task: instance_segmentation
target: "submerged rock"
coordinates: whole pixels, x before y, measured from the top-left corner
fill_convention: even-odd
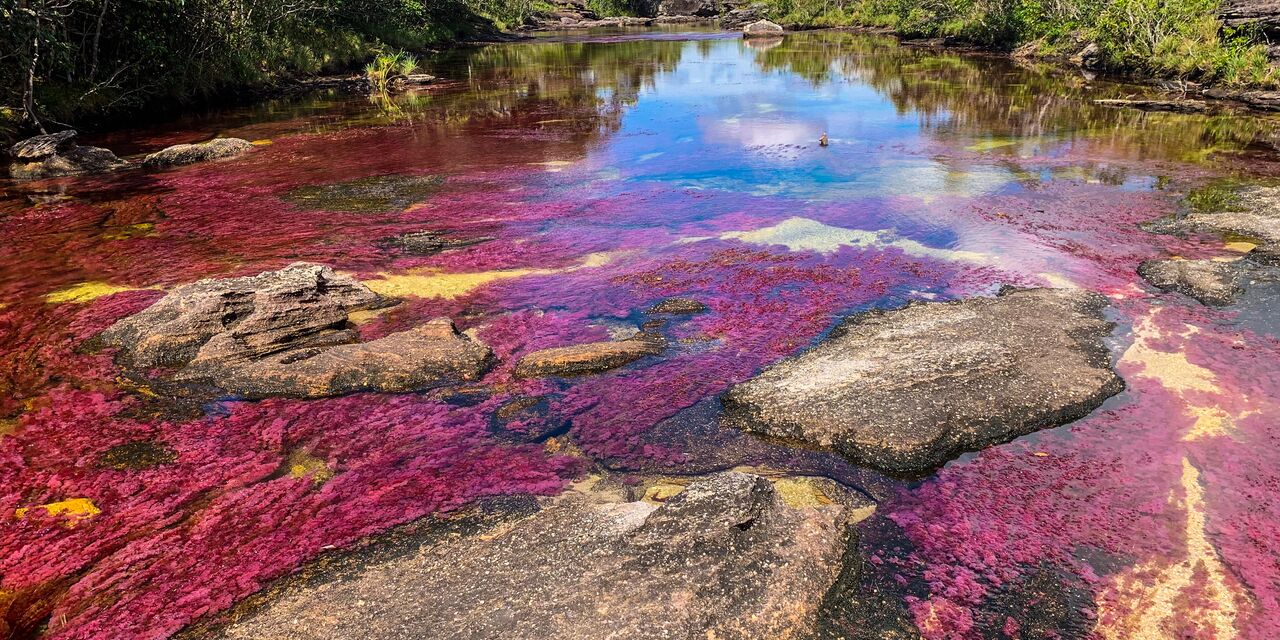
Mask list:
[[[377,640],[426,637],[465,639],[516,638],[527,640],[582,638],[654,639],[711,637],[721,640],[806,637],[814,631],[818,606],[839,572],[847,537],[850,509],[837,499],[792,506],[770,482],[758,476],[729,472],[698,480],[660,506],[645,502],[594,501],[573,493],[525,518],[467,535],[445,537],[424,549],[377,563],[338,568],[334,580],[297,582],[220,631],[223,638],[290,639],[357,637]]]
[[[1139,274],[1153,285],[1165,291],[1174,291],[1191,297],[1206,305],[1221,306],[1232,304],[1243,291],[1240,280],[1244,274],[1242,268],[1244,261],[1240,260],[1229,262],[1210,260],[1150,260],[1142,263],[1137,270]]]
[[[665,340],[659,335],[648,333],[640,333],[635,336],[624,340],[606,341],[539,350],[526,355],[518,361],[514,372],[517,377],[574,376],[601,372],[620,367],[647,356],[657,355],[665,349]]]
[[[755,22],[748,24],[743,28],[744,37],[750,38],[757,37],[775,37],[783,35],[785,31],[782,26],[768,20],[760,20]]]
[[[840,453],[854,462],[894,472],[917,473],[932,469],[957,455],[1081,418],[1124,387],[1113,370],[1104,340],[1113,326],[1102,317],[1107,300],[1099,294],[1073,289],[1006,289],[997,297],[933,303],[914,303],[898,310],[865,312],[849,318],[815,349],[771,367],[753,379],[732,388],[723,396],[727,422],[748,432]]]
[[[67,130],[58,133],[36,136],[19,142],[11,147],[10,153],[13,160],[9,168],[10,176],[17,180],[31,180],[54,177],[107,172],[128,165],[109,150],[102,148],[76,145],[77,131]]]
[[[695,299],[679,297],[673,297],[661,301],[649,308],[645,313],[656,314],[687,315],[703,313],[708,310],[705,304]]]
[[[177,166],[238,156],[252,149],[254,145],[249,141],[237,138],[216,138],[206,142],[193,144],[182,144],[170,146],[148,155],[141,161],[144,166],[152,168],[159,168]]]
[[[426,230],[403,234],[382,240],[380,244],[400,249],[407,253],[420,256],[433,255],[449,249],[461,248],[494,240],[492,236],[484,236],[468,238],[456,238],[444,232]]]
[[[296,205],[312,209],[351,212],[385,212],[400,211],[423,200],[438,189],[444,182],[444,177],[433,175],[409,175],[394,174],[368,177],[343,182],[320,185],[310,185],[297,188],[287,194],[284,199]]]
[[[1203,113],[1209,111],[1209,105],[1205,101],[1185,99],[1179,100],[1145,100],[1113,99],[1098,99],[1093,102],[1101,106],[1117,108],[1128,108],[1146,111],[1153,111],[1183,113]]]
[[[348,321],[348,313],[386,303],[360,282],[319,265],[297,263],[280,270],[247,277],[204,280],[176,288],[152,306],[113,325],[99,336],[104,345],[117,348],[117,363],[144,374],[159,368],[174,370],[173,379],[179,382],[199,382],[245,397],[289,396],[314,397],[368,390],[394,392],[414,390],[449,381],[477,379],[490,364],[491,354],[487,347],[457,333],[449,319],[436,319],[422,326],[365,343],[356,343],[358,336]]]

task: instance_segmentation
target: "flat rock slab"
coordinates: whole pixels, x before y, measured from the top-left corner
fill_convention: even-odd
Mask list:
[[[203,280],[176,288],[150,307],[118,322],[99,336],[102,345],[117,348],[116,363],[149,378],[154,370],[168,370],[176,382],[205,384],[235,395],[255,398],[273,396],[320,397],[362,390],[402,392],[454,381],[477,379],[491,364],[492,354],[487,347],[458,332],[446,317],[363,344],[348,321],[348,313],[381,305],[386,302],[358,281],[322,265],[296,263],[280,270],[246,277]]]
[[[462,238],[453,236],[447,233],[433,230],[420,231],[407,233],[383,239],[380,243],[384,246],[396,248],[413,255],[424,256],[433,255],[451,249],[461,248],[494,240],[493,236],[482,236]]]
[[[318,185],[308,185],[296,188],[285,195],[284,199],[296,205],[310,209],[345,212],[366,213],[402,211],[414,204],[420,202],[439,189],[444,183],[444,177],[432,175],[411,175],[392,174],[388,175],[372,176],[342,182]]]
[[[144,166],[152,168],[160,168],[184,165],[239,156],[251,150],[254,145],[249,141],[237,138],[216,138],[203,143],[174,145],[148,155],[141,161]]]
[[[546,376],[575,376],[597,373],[620,367],[645,357],[660,354],[665,348],[666,342],[659,334],[641,333],[625,340],[606,341],[539,350],[526,355],[518,361],[514,372],[516,376],[526,378]]]
[[[692,298],[676,297],[672,297],[663,300],[655,304],[645,311],[646,313],[653,314],[688,315],[704,313],[708,310],[707,306],[701,302]]]
[[[108,149],[76,145],[77,131],[67,130],[58,133],[36,136],[19,142],[11,147],[10,154],[14,161],[9,166],[10,176],[16,180],[32,180],[57,177],[108,172],[128,165]]]
[[[1113,370],[1104,340],[1113,326],[1102,317],[1107,300],[1099,294],[1073,289],[1006,289],[998,297],[915,304],[896,310],[867,312],[851,317],[814,349],[771,367],[754,378],[730,389],[723,397],[727,423],[759,435],[840,453],[855,463],[897,473],[914,474],[931,470],[965,451],[975,450],[1083,417],[1125,386]]]
[[[1173,291],[1193,298],[1205,305],[1223,306],[1232,304],[1244,290],[1241,282],[1249,265],[1247,261],[1241,259],[1236,261],[1196,260],[1154,260],[1143,262],[1138,269],[1139,274],[1153,285],[1165,291]]]
[[[819,605],[840,571],[851,510],[837,500],[792,506],[770,482],[756,475],[730,472],[699,480],[660,506],[645,502],[594,501],[580,495],[569,496],[520,521],[474,535],[453,538],[414,554],[291,588],[220,630],[221,638],[285,639],[358,638],[381,640],[429,638],[550,640],[608,638],[624,640],[711,638],[726,640],[805,638],[812,634]]]

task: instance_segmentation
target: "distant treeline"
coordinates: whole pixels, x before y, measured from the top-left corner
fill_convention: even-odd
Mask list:
[[[33,117],[47,122],[125,110],[160,101],[199,101],[229,88],[266,83],[284,77],[352,67],[382,50],[419,49],[497,26],[518,23],[532,8],[533,0],[0,0],[0,103],[0,127],[34,126]]]
[[[1072,55],[1091,43],[1096,45],[1100,66],[1111,69],[1239,86],[1268,87],[1277,85],[1276,70],[1269,64],[1264,34],[1255,28],[1228,29],[1219,18],[1221,0],[764,0],[773,16],[782,22],[818,26],[854,25],[884,27],[908,36],[954,36],[989,46],[1008,49],[1027,47],[1035,53]]]

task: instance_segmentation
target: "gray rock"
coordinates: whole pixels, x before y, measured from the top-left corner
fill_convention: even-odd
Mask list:
[[[101,173],[118,169],[127,165],[110,151],[103,148],[77,145],[75,141],[77,134],[73,129],[52,134],[37,136],[19,142],[9,150],[13,160],[9,167],[10,176],[16,180],[29,180],[85,174]]]
[[[489,348],[458,333],[447,318],[436,319],[422,326],[365,343],[356,343],[358,336],[348,322],[348,313],[386,303],[360,282],[319,265],[297,263],[280,270],[247,277],[204,280],[176,288],[152,306],[115,324],[100,335],[101,344],[117,349],[116,360],[121,366],[148,377],[154,369],[171,369],[174,382],[205,384],[232,394],[255,398],[273,396],[319,397],[365,390],[396,392],[413,390],[460,380],[475,380],[492,364]]]
[[[384,212],[401,211],[416,203],[420,202],[439,189],[445,182],[444,177],[433,175],[411,175],[391,174],[360,178],[342,182],[318,185],[308,185],[296,188],[285,195],[284,199],[296,205],[310,209],[349,212]]]
[[[728,30],[741,30],[749,24],[766,19],[768,11],[768,6],[761,3],[755,3],[748,6],[733,9],[722,15],[719,22],[721,28]]]
[[[727,423],[762,436],[840,453],[856,463],[893,472],[918,473],[937,467],[962,452],[975,450],[1083,417],[1124,386],[1113,370],[1104,340],[1113,326],[1102,317],[1107,300],[1099,294],[1073,289],[1004,290],[998,297],[935,303],[915,303],[899,310],[863,312],[847,320],[828,338],[808,352],[771,367],[753,379],[732,388],[723,396]]]
[[[640,333],[635,336],[624,340],[607,341],[539,350],[526,355],[517,362],[514,372],[516,376],[525,378],[547,376],[575,376],[597,373],[620,367],[647,356],[660,354],[666,347],[665,339],[660,335],[649,333]]]
[[[1239,189],[1234,192],[1230,211],[1200,211],[1192,212],[1178,222],[1178,226],[1195,230],[1206,230],[1245,236],[1259,240],[1264,244],[1280,244],[1280,187],[1251,186]]]
[[[714,638],[721,640],[806,637],[814,631],[819,604],[838,574],[849,531],[850,509],[837,499],[809,506],[791,506],[768,481],[758,476],[730,472],[697,481],[660,506],[645,502],[623,502],[571,493],[530,516],[467,535],[446,537],[417,551],[374,564],[343,567],[332,579],[299,581],[242,614],[218,634],[224,638],[284,639],[361,638],[384,640],[433,637],[460,640],[506,638],[533,640],[608,638],[623,640]]]
[[[1174,291],[1191,297],[1206,305],[1221,306],[1232,304],[1244,290],[1240,282],[1244,274],[1242,270],[1243,261],[1226,262],[1211,260],[1150,260],[1142,263],[1137,270],[1139,274],[1153,285],[1165,291]]]
[[[143,165],[150,168],[160,168],[184,165],[239,156],[253,148],[253,144],[249,141],[237,138],[216,138],[203,143],[174,145],[148,155],[142,161]]]
[[[1203,113],[1209,111],[1209,104],[1200,100],[1181,99],[1177,100],[1149,100],[1127,99],[1096,99],[1093,104],[1115,108],[1126,108],[1149,111],[1184,113]]]
[[[747,25],[743,29],[744,37],[750,38],[759,37],[776,37],[786,33],[782,26],[768,20],[760,20]]]

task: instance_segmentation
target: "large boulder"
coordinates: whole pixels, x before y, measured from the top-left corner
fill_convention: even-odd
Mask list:
[[[667,346],[661,335],[643,332],[624,340],[606,341],[538,350],[525,355],[518,361],[514,372],[517,377],[564,376],[576,376],[597,373],[620,367],[645,357],[660,354]]]
[[[747,6],[733,9],[721,16],[719,22],[721,28],[728,30],[739,30],[750,24],[766,19],[768,12],[768,6],[762,3],[754,3]]]
[[[476,379],[489,367],[492,356],[487,347],[457,332],[448,319],[436,319],[422,326],[365,343],[357,343],[358,335],[348,320],[348,313],[386,303],[357,280],[320,265],[297,263],[280,270],[246,277],[203,280],[176,288],[152,306],[118,322],[99,336],[102,345],[117,348],[116,361],[123,367],[148,376],[155,370],[170,370],[173,381],[204,384],[235,395],[255,398],[272,396],[317,397],[367,390],[398,392],[424,388],[447,382]]]
[[[1099,294],[1073,289],[1006,289],[997,297],[945,302],[915,303],[898,310],[865,312],[850,318],[814,349],[769,368],[756,377],[731,388],[723,397],[727,422],[754,434],[840,453],[853,462],[893,472],[913,474],[931,470],[962,452],[975,450],[1083,417],[1124,386],[1113,370],[1104,340],[1113,326],[1102,317],[1107,300]]]
[[[167,147],[144,157],[142,165],[152,168],[161,168],[236,157],[252,149],[253,143],[239,138],[216,138],[206,142],[194,144],[180,144]]]
[[[444,536],[416,551],[373,563],[350,562],[325,573],[332,578],[297,581],[241,614],[217,633],[224,638],[284,639],[365,638],[372,640],[419,638],[548,640],[600,638],[651,640],[678,638],[752,639],[808,637],[814,632],[818,608],[839,572],[853,510],[838,499],[786,500],[783,492],[759,476],[730,472],[698,480],[660,506],[648,502],[593,499],[573,493],[522,519],[502,522],[469,534]],[[827,482],[832,494],[840,487]]]
[[[775,23],[768,20],[759,20],[743,27],[743,35],[747,38],[775,38],[782,35],[786,32],[783,27]]]
[[[19,142],[10,148],[12,161],[9,167],[10,176],[17,180],[29,180],[65,176],[107,172],[128,165],[107,149],[76,144],[77,132],[72,129],[56,133],[37,136]]]
[[[1138,267],[1138,274],[1161,290],[1177,292],[1189,296],[1206,305],[1221,306],[1232,304],[1245,289],[1241,284],[1250,263],[1244,260],[1222,261],[1204,259],[1198,260],[1170,260],[1147,260]]]

